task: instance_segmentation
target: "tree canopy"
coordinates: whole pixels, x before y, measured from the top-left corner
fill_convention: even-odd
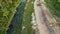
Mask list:
[[[16,11],[16,9],[21,2],[23,0],[0,0],[0,34],[2,30],[3,33],[3,31],[7,31],[9,25]]]

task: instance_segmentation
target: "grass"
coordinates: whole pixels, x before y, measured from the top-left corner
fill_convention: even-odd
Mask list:
[[[58,0],[45,0],[47,7],[50,9],[52,14],[56,16],[60,17],[60,3],[58,2],[56,1]]]
[[[31,0],[25,4],[27,4],[26,8],[27,7],[26,11],[25,9],[26,16],[25,17],[26,28],[25,32],[26,30],[25,34],[35,34],[35,33],[32,28],[31,25],[31,20],[32,16],[31,15],[33,11],[34,13],[34,7],[32,2],[34,2],[34,0]]]

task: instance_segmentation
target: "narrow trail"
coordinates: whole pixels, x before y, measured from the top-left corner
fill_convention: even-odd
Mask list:
[[[51,26],[50,28],[50,23],[53,22],[55,22],[54,18],[52,16],[46,7],[43,3],[44,0],[40,0],[41,6],[37,6],[38,2],[39,4],[38,0],[35,0],[34,4],[34,8],[35,12],[36,20],[39,31],[40,34],[54,34],[54,30],[53,30]],[[54,21],[51,21],[52,20]]]
[[[49,31],[47,29],[46,24],[45,26],[43,19],[44,21],[42,14],[41,8],[38,6],[37,5],[37,1],[35,1],[34,6],[35,13],[37,24],[39,31],[40,34],[49,34]]]

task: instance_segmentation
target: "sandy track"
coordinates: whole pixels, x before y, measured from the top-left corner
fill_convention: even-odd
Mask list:
[[[36,18],[37,24],[39,31],[40,34],[49,34],[48,28],[47,27],[44,21],[44,16],[43,18],[41,7],[39,6],[37,6],[37,0],[35,0],[34,5],[35,14]]]

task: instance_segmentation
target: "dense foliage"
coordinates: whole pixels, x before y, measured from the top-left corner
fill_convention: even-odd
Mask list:
[[[16,9],[21,2],[21,0],[0,0],[0,34],[6,34],[2,32],[5,32],[7,30],[10,23],[16,11]]]
[[[56,16],[60,17],[60,0],[45,0],[47,7],[52,11],[50,12]]]

